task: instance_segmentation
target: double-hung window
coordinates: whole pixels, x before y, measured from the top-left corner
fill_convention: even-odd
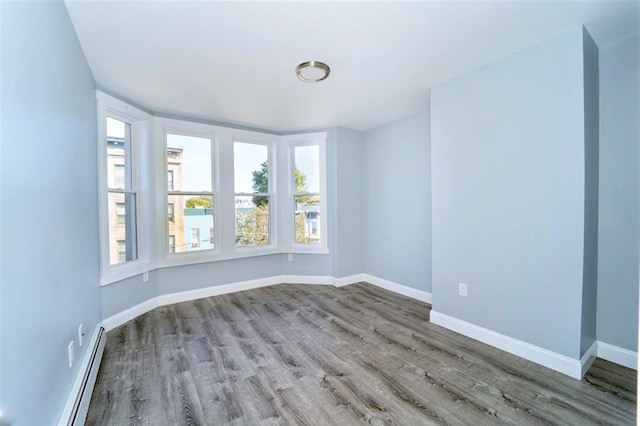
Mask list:
[[[291,243],[292,251],[315,252],[325,252],[328,248],[327,238],[326,177],[326,150],[324,134],[312,134],[310,135],[300,135],[289,140],[289,171],[288,175],[289,193],[289,226],[292,231]]]
[[[236,247],[249,247],[268,246],[273,243],[272,222],[272,185],[272,166],[270,148],[269,144],[239,141],[234,141],[233,146],[234,170],[235,234]]]
[[[209,237],[211,229],[215,229],[214,204],[217,200],[214,196],[213,166],[214,152],[214,137],[210,135],[195,134],[179,130],[164,129],[165,152],[166,202],[165,210],[167,214],[165,220],[167,235],[173,236],[166,248],[167,253],[182,253],[207,250],[214,250],[216,241]]]
[[[150,268],[150,255],[145,225],[148,221],[148,190],[145,186],[148,170],[146,166],[148,159],[147,148],[151,116],[107,95],[97,91],[99,132],[98,149],[100,200],[101,282],[105,284],[143,272]]]

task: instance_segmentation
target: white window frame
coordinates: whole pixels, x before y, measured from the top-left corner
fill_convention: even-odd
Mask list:
[[[329,254],[329,240],[326,149],[327,132],[281,136],[162,117],[154,117],[154,133],[156,138],[154,146],[154,175],[163,177],[155,183],[155,212],[154,216],[156,240],[155,249],[158,268],[284,253]],[[215,249],[197,250],[178,253],[169,253],[168,246],[167,176],[166,133],[206,138],[212,140],[212,194],[214,198],[214,223]],[[237,247],[235,241],[235,213],[234,142],[258,144],[267,146],[269,150],[270,244],[265,246]],[[294,244],[295,228],[293,198],[293,148],[299,145],[318,145],[320,150],[320,225],[322,234],[320,244]]]
[[[329,235],[328,220],[327,172],[327,161],[326,144],[327,134],[323,132],[287,136],[283,137],[287,143],[287,164],[286,177],[287,187],[285,207],[280,219],[285,222],[280,224],[286,229],[286,244],[283,248],[283,252],[290,253],[329,254],[329,248],[328,233]],[[295,242],[295,148],[301,146],[315,146],[319,146],[319,167],[320,221],[321,238],[319,244],[304,244]]]
[[[151,234],[150,215],[149,170],[149,142],[152,136],[152,115],[100,91],[96,91],[97,111],[97,144],[99,211],[99,230],[101,275],[100,282],[104,285],[134,276],[152,270],[155,266],[152,261],[150,238]],[[131,125],[131,155],[133,191],[136,195],[137,260],[111,265],[109,254],[109,219],[107,153],[107,132],[106,125],[107,117],[112,117]]]
[[[235,161],[232,162],[234,168],[230,177],[232,182],[233,191],[233,198],[232,203],[234,207],[233,217],[234,243],[235,253],[239,255],[258,255],[266,253],[273,253],[277,252],[278,244],[278,228],[276,218],[277,207],[278,203],[277,196],[277,188],[276,167],[277,163],[276,159],[275,144],[273,140],[258,139],[246,135],[233,137],[231,142],[232,148],[232,153],[234,153],[235,142],[240,143],[266,146],[268,155],[267,159],[268,163],[268,191],[265,195],[269,197],[269,244],[258,246],[237,246],[235,242],[235,227],[236,223],[235,212],[235,196],[254,196],[262,194],[235,192]],[[235,160],[234,156],[231,160]]]
[[[156,160],[156,175],[164,176],[162,184],[156,184],[156,209],[159,213],[156,217],[157,226],[155,231],[164,238],[157,238],[158,265],[162,267],[201,263],[216,260],[220,257],[220,249],[221,243],[217,231],[213,249],[198,250],[170,253],[168,245],[169,228],[167,202],[169,193],[168,186],[167,135],[170,134],[188,136],[211,140],[211,170],[212,192],[203,191],[195,193],[188,191],[175,191],[175,174],[174,177],[174,189],[172,193],[179,193],[187,195],[213,195],[213,226],[216,231],[221,225],[220,216],[221,210],[219,162],[219,127],[168,118],[155,118],[155,132],[157,136],[155,154]],[[176,216],[176,211],[174,206],[174,219]]]

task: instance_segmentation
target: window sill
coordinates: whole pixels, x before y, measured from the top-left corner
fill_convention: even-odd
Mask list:
[[[247,258],[254,257],[272,255],[281,253],[279,249],[271,248],[266,249],[260,248],[252,248],[241,248],[239,251],[230,253],[223,253],[219,251],[212,250],[207,253],[187,253],[173,254],[165,257],[165,259],[158,264],[158,268],[163,268],[213,262]]]
[[[141,260],[127,263],[120,265],[109,267],[109,273],[101,276],[100,281],[100,285],[103,286],[127,279],[156,269],[156,267],[152,262]]]

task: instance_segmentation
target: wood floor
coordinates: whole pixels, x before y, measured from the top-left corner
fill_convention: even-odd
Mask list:
[[[88,415],[88,425],[221,425],[274,425],[279,424],[346,425],[368,423],[376,425],[488,425],[505,424],[526,425],[551,424],[574,425],[603,424],[635,424],[636,372],[598,359],[585,378],[578,381],[429,323],[430,306],[363,283],[342,287],[299,285],[280,285],[160,307],[110,332]]]

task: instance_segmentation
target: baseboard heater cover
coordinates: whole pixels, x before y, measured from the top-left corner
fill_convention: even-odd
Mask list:
[[[66,406],[58,423],[58,426],[69,426],[84,425],[86,418],[93,390],[99,369],[107,337],[105,329],[102,325],[98,325],[91,339],[92,344],[86,354],[80,367]]]

